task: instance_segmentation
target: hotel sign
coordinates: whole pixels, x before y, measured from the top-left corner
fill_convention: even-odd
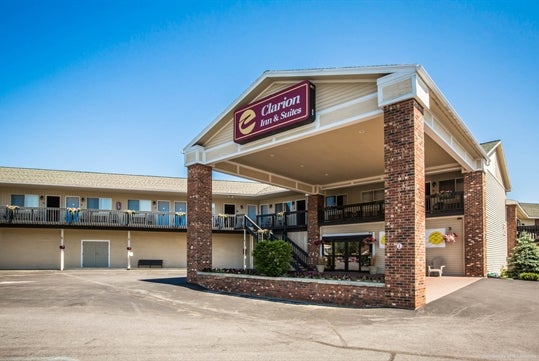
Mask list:
[[[239,109],[236,110],[234,116],[234,142],[242,144],[312,122],[315,118],[315,86],[308,81],[304,81],[300,83],[266,97]]]

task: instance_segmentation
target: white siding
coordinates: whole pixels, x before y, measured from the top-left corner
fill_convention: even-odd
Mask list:
[[[506,266],[507,252],[507,231],[505,207],[506,194],[502,185],[490,171],[486,171],[486,231],[487,253],[487,272],[499,274],[502,267]]]

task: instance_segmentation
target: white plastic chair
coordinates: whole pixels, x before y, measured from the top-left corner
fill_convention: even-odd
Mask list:
[[[440,257],[436,257],[431,261],[432,265],[428,265],[428,274],[430,277],[431,273],[437,273],[440,278],[443,274],[443,269],[446,267],[444,263],[445,263],[444,259]]]

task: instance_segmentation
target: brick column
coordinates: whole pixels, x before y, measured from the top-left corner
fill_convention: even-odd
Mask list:
[[[187,192],[187,281],[191,283],[197,283],[197,271],[212,267],[212,168],[201,164],[195,164],[188,167]]]
[[[424,132],[423,109],[417,101],[412,99],[384,107],[384,150],[385,172],[385,233],[386,237],[385,262],[386,301],[388,306],[395,307],[413,309],[419,308],[425,304],[425,184],[424,157]]]
[[[307,198],[308,224],[307,225],[307,237],[308,241],[307,246],[307,250],[309,257],[309,264],[315,268],[317,258],[320,254],[320,246],[312,244],[312,241],[320,238],[320,234],[319,215],[322,210],[323,212],[324,202],[324,197],[321,195],[309,195]]]
[[[464,220],[465,276],[477,277],[481,277],[485,276],[487,272],[486,231],[486,209],[485,186],[485,174],[481,171],[477,171],[464,174]]]
[[[510,257],[515,246],[516,246],[517,232],[517,204],[506,204],[506,213],[507,235],[507,256]]]

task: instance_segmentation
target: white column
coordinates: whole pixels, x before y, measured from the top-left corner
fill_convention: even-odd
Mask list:
[[[131,257],[133,253],[132,254],[131,241],[131,236],[130,231],[128,231],[127,236],[127,270],[130,270],[131,268]]]
[[[64,263],[65,265],[64,258],[65,247],[64,242],[64,229],[61,229],[60,240],[60,270],[63,271],[64,269]]]

